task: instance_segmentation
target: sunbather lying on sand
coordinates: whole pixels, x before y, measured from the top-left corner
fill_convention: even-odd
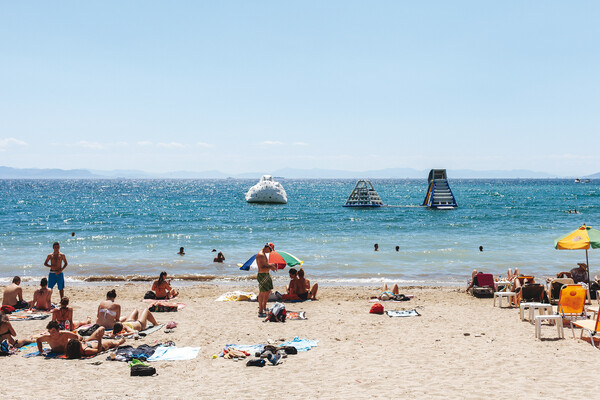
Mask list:
[[[140,315],[138,310],[136,309],[126,318],[121,318],[120,322],[114,324],[113,329],[111,336],[124,336],[132,334],[136,331],[141,331],[146,329],[148,320],[152,325],[156,326],[158,324],[151,312],[146,308]]]
[[[101,327],[93,333],[87,340],[81,340],[74,338],[69,339],[66,348],[66,353],[69,358],[75,359],[87,356],[94,356],[104,351],[117,347],[125,342],[124,338],[117,340],[104,340],[102,339],[105,333],[105,328]]]

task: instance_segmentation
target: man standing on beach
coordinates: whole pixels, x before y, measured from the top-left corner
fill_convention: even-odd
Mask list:
[[[60,245],[57,241],[53,245],[53,253],[49,254],[46,259],[44,263],[45,266],[50,268],[48,279],[48,283],[49,289],[53,289],[55,285],[58,285],[61,300],[64,296],[64,279],[63,272],[68,264],[65,255],[59,251],[60,249]]]
[[[257,278],[259,287],[258,301],[259,305],[259,310],[258,317],[262,318],[266,318],[266,310],[267,302],[273,286],[272,280],[269,271],[278,269],[277,268],[276,264],[272,264],[268,263],[267,254],[271,252],[274,248],[273,243],[267,243],[257,254],[256,259],[258,270]]]

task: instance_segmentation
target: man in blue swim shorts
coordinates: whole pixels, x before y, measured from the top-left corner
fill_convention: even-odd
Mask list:
[[[61,300],[64,296],[64,279],[63,272],[68,264],[65,255],[59,251],[60,249],[60,245],[57,241],[53,245],[53,253],[49,254],[46,259],[44,263],[45,266],[50,268],[48,279],[48,288],[52,290],[56,284],[59,290]]]

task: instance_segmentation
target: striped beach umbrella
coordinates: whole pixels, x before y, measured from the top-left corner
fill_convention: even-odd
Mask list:
[[[561,250],[577,250],[586,249],[586,263],[588,266],[588,272],[589,272],[588,249],[593,248],[600,248],[600,231],[592,228],[584,224],[576,230],[562,237],[555,240],[555,248]]]
[[[287,252],[283,251],[272,251],[269,253],[267,253],[267,258],[269,263],[277,264],[278,269],[282,269],[288,266],[292,267],[303,264],[303,261],[299,259],[295,256]],[[258,268],[256,261],[256,255],[253,255],[250,259],[243,264],[238,264],[241,270],[257,270]]]

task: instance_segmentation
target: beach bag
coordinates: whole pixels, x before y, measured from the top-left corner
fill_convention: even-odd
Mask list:
[[[151,376],[156,374],[156,369],[153,367],[140,364],[136,365],[133,365],[130,370],[130,376]]]
[[[167,305],[159,304],[157,305],[152,305],[149,309],[150,312],[177,312],[178,310],[178,306],[176,305]]]
[[[100,328],[101,327],[97,324],[94,324],[88,328],[79,330],[78,333],[81,336],[91,336],[96,330]]]
[[[246,366],[251,366],[264,367],[265,365],[265,360],[261,359],[251,359],[253,360],[249,360],[246,364]]]
[[[151,291],[147,291],[144,296],[144,299],[156,299],[156,296],[155,292]]]
[[[371,308],[369,312],[373,314],[383,314],[384,312],[384,308],[382,304],[378,303],[375,303]]]
[[[268,314],[267,320],[271,322],[285,322],[286,317],[287,313],[285,306],[281,303],[277,302],[273,306],[269,311],[269,316]]]
[[[7,339],[6,339],[0,343],[0,356],[6,356],[10,355],[10,346]]]

